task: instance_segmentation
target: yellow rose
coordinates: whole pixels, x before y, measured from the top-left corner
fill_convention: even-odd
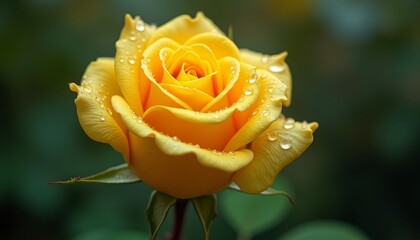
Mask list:
[[[75,101],[80,124],[89,137],[97,141],[110,144],[116,151],[121,152],[126,162],[145,183],[157,190],[179,198],[190,198],[219,192],[234,181],[244,192],[258,193],[268,188],[282,168],[298,157],[313,141],[312,135],[318,123],[296,122],[281,115],[282,105],[290,105],[291,79],[289,69],[285,61],[286,53],[270,56],[240,49],[200,12],[196,17],[180,16],[158,28],[145,23],[138,17],[125,16],[125,25],[116,44],[116,58],[100,58],[88,66],[80,86],[70,83],[70,89],[78,94]]]

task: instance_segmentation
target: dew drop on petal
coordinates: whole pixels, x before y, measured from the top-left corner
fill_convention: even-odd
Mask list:
[[[247,96],[249,96],[253,94],[254,89],[251,87],[249,87],[245,92],[244,94]]]
[[[105,116],[101,116],[100,119],[101,121],[105,121]]]
[[[280,65],[276,64],[269,66],[269,71],[273,72],[274,73],[279,73],[283,71],[284,71],[284,67]]]
[[[266,63],[268,62],[269,57],[267,55],[263,55],[261,59],[261,62],[265,64]]]
[[[143,123],[143,121],[142,117],[138,117],[137,120],[138,123],[141,124]]]
[[[177,142],[179,141],[179,138],[177,136],[173,136],[172,139]]]
[[[251,78],[250,78],[248,82],[251,84],[253,84],[257,81],[258,77],[259,76],[255,73],[254,73]]]
[[[143,32],[145,29],[145,25],[143,21],[142,20],[138,20],[136,24],[136,29],[141,32]]]
[[[130,35],[129,40],[134,41],[136,40],[136,37],[135,36],[131,36]]]
[[[135,62],[135,60],[133,59],[129,59],[128,62],[133,65]]]
[[[228,154],[232,156],[236,155],[235,154],[235,152],[233,151],[229,151]]]
[[[302,127],[303,129],[307,128],[307,121],[303,121],[302,123]]]
[[[112,117],[113,113],[112,110],[110,110],[112,109],[108,107],[107,110],[110,116],[111,115]]]
[[[124,59],[121,57],[120,56],[119,62],[122,63],[124,62]]]
[[[276,131],[272,131],[272,132],[267,133],[267,139],[272,142],[276,141],[278,137],[277,134],[277,132]]]
[[[295,125],[295,120],[292,118],[287,118],[283,125],[283,128],[288,129],[292,129]]]
[[[262,113],[264,116],[268,116],[270,112],[268,109],[264,109],[262,112]]]
[[[87,93],[91,93],[92,91],[92,87],[88,84],[83,84],[82,89],[83,87],[83,90]]]
[[[282,149],[287,150],[291,148],[292,144],[292,139],[289,137],[285,137],[281,139],[280,146]]]

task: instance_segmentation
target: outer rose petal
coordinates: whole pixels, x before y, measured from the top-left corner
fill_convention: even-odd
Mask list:
[[[130,165],[143,181],[157,190],[171,195],[178,198],[190,198],[204,195],[208,195],[221,190],[230,183],[232,173],[246,166],[252,160],[253,156],[252,150],[244,149],[230,153],[225,153],[206,150],[190,144],[185,143],[171,137],[158,132],[149,127],[145,122],[138,122],[138,118],[132,111],[125,100],[118,96],[113,96],[112,101],[113,105],[116,110],[121,116],[125,124],[131,132],[130,139],[132,158]]]
[[[279,54],[270,56],[259,53],[246,49],[241,49],[241,55],[244,61],[249,64],[253,65],[260,69],[269,71],[281,80],[287,86],[286,93],[287,101],[283,102],[285,106],[289,106],[291,102],[292,84],[290,71],[288,66],[285,61],[286,55],[287,57],[287,52],[283,52]]]
[[[187,15],[181,15],[158,28],[151,39],[150,42],[156,41],[162,38],[170,38],[176,41],[182,45],[185,41],[194,36],[201,33],[210,32],[218,33],[223,35],[222,31],[220,31],[218,27],[202,13],[199,11],[194,19]]]
[[[246,111],[242,112],[238,112],[234,115],[236,124],[241,127],[235,135],[225,147],[224,151],[230,151],[238,149],[246,145],[255,139],[259,135],[268,128],[270,124],[280,116],[282,108],[282,104],[286,99],[285,94],[286,86],[270,73],[262,70],[257,70],[258,78],[258,83],[254,83],[260,87],[258,98],[255,104]]]
[[[318,125],[317,123],[311,123],[309,124],[296,122],[292,125],[285,125],[285,118],[280,118],[271,124],[269,128],[252,142],[252,146],[251,148],[255,155],[254,159],[250,164],[236,172],[233,177],[234,182],[237,183],[241,190],[248,193],[259,193],[267,189],[273,182],[278,173],[287,165],[293,161],[305,151],[313,141],[313,132],[317,129]]]
[[[138,17],[132,18],[128,13],[125,17],[125,25],[116,44],[116,55],[115,68],[117,80],[125,99],[133,106],[133,110],[140,115],[143,111],[142,105],[147,97],[149,92],[150,84],[144,75],[140,68],[140,61],[143,51],[147,47],[147,43],[155,30],[154,28],[146,24]]]
[[[112,95],[122,95],[115,79],[114,67],[114,63],[113,59],[100,58],[96,61],[91,63],[87,68],[82,81],[81,86],[71,83],[70,88],[73,92],[77,92],[78,96],[75,100],[79,121],[83,129],[89,137],[96,141],[110,144],[115,150],[122,153],[127,162],[129,159],[129,146],[126,134],[127,130],[118,114],[114,114],[110,100]]]

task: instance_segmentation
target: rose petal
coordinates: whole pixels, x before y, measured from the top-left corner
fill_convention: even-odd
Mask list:
[[[163,69],[164,62],[162,58],[162,54],[172,51],[176,51],[180,46],[180,45],[171,39],[165,38],[157,40],[152,44],[144,51],[143,56],[147,63],[150,68],[150,70],[152,73],[157,82],[160,83],[164,73]]]
[[[204,149],[193,145],[182,142],[170,136],[167,136],[153,129],[146,124],[146,122],[139,123],[138,118],[133,112],[127,102],[121,96],[112,96],[112,103],[115,109],[121,116],[124,123],[130,131],[140,138],[150,138],[154,139],[154,144],[165,154],[171,156],[180,156],[179,161],[186,155],[193,154],[198,162],[203,166],[209,168],[221,170],[221,171],[230,173],[234,172],[248,164],[253,159],[253,154],[251,150],[244,149],[230,153],[222,153]],[[144,155],[142,153],[141,159],[145,159],[150,156],[150,161],[159,161],[152,156]],[[151,171],[150,175],[160,171]],[[172,174],[177,176],[174,171]]]
[[[187,15],[181,15],[158,28],[151,39],[150,42],[156,41],[162,38],[171,38],[178,42],[178,43],[182,44],[191,37],[201,33],[212,32],[218,34],[223,34],[215,24],[202,13],[199,11],[194,19]]]
[[[268,128],[270,124],[280,116],[282,104],[286,99],[285,94],[286,86],[273,75],[267,71],[257,70],[258,81],[258,85],[260,89],[257,100],[253,107],[250,108],[243,112],[235,112],[235,120],[240,128],[234,137],[229,141],[224,150],[227,151],[238,149],[246,145],[252,141],[266,129]]]
[[[220,78],[213,78],[215,82],[213,84],[214,89],[216,97],[203,108],[202,112],[216,111],[230,106],[235,99],[229,99],[228,94],[235,85],[235,84],[239,82],[240,75],[241,63],[236,59],[230,57],[226,57],[219,60],[218,62],[221,73]]]
[[[96,141],[110,144],[115,150],[122,153],[126,161],[129,161],[129,147],[126,132],[127,130],[118,114],[114,114],[110,99],[115,94],[121,95],[118,85],[115,78],[114,67],[114,60],[110,58],[99,58],[97,61],[90,63],[85,72],[81,85],[80,87],[74,83],[70,83],[70,89],[78,94],[75,100],[79,121],[83,129],[89,137]]]
[[[133,160],[130,164],[134,170],[145,183],[158,190],[179,198],[190,198],[203,195],[207,195],[219,191],[228,185],[231,180],[231,174],[249,164],[253,157],[252,151],[245,149],[229,153],[220,152],[208,150],[189,144],[180,141],[176,138],[164,135],[148,126],[145,122],[139,122],[137,117],[124,99],[115,95],[112,99],[112,103],[117,112],[121,115],[124,123],[131,133],[135,135],[130,134],[130,142],[133,147],[131,152]]]
[[[257,68],[269,71],[281,80],[287,86],[286,93],[287,101],[283,103],[285,106],[289,106],[291,102],[292,92],[292,85],[291,74],[288,66],[285,61],[286,55],[287,57],[287,52],[283,52],[279,54],[270,56],[259,53],[246,49],[241,49],[240,51],[243,59],[246,62],[257,67]]]
[[[150,83],[150,89],[149,96],[145,103],[144,102],[145,110],[149,108],[156,105],[162,105],[171,107],[175,107],[189,109],[193,109],[187,104],[169,92],[158,83],[153,74],[150,68],[150,64],[144,58],[141,66],[146,77]]]
[[[133,108],[133,109],[137,114],[141,114],[143,111],[142,105],[145,101],[149,92],[150,83],[149,83],[140,69],[140,61],[143,50],[145,49],[150,38],[154,32],[154,28],[146,24],[138,17],[132,18],[128,13],[125,17],[125,25],[116,44],[116,53],[115,70],[118,83],[124,96]]]
[[[167,91],[182,101],[188,104],[192,110],[196,111],[200,111],[206,104],[212,100],[213,100],[213,97],[202,91],[197,89],[180,86],[168,84],[159,84]]]
[[[259,193],[270,187],[278,173],[287,165],[293,161],[304,152],[313,141],[313,134],[319,125],[315,122],[310,124],[297,122],[292,124],[287,125],[284,118],[280,118],[271,124],[269,128],[254,140],[251,148],[255,155],[254,158],[250,164],[236,172],[233,177],[234,182],[240,187],[241,191],[249,193]]]
[[[218,35],[213,33],[203,33],[192,37],[185,42],[185,45],[203,44],[210,48],[217,59],[220,59],[224,57],[232,57],[239,60],[241,57],[240,53],[236,45],[228,38],[222,35]]]

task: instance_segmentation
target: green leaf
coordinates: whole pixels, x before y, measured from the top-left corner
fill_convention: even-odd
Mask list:
[[[264,195],[273,195],[269,197],[263,196],[259,194],[243,194],[238,190],[240,189],[233,186],[234,191],[224,191],[220,197],[220,204],[223,211],[222,213],[227,222],[237,231],[240,236],[247,236],[248,238],[267,230],[279,224],[289,213],[292,205],[284,198],[275,191],[267,191]],[[282,189],[290,190],[291,188],[283,178],[280,185]],[[274,185],[279,185],[276,181]]]
[[[98,173],[90,176],[81,178],[82,177],[76,177],[69,179],[71,180],[64,181],[50,182],[50,184],[62,184],[85,183],[93,183],[116,184],[124,184],[137,182],[141,181],[128,166],[126,163],[120,165],[109,168],[104,171]]]
[[[283,236],[277,239],[282,240],[334,240],[338,239],[343,240],[365,240],[369,239],[363,232],[354,226],[343,222],[323,220],[324,221],[315,221],[304,223],[292,229]]]
[[[205,237],[205,240],[209,240],[209,232],[211,224],[214,218],[216,217],[217,213],[217,200],[215,194],[211,195],[203,196],[191,199],[194,207],[202,225]]]
[[[290,203],[294,205],[295,203],[293,199],[287,192],[275,189],[276,188],[271,188],[271,187],[260,193],[257,194],[261,195],[265,195],[269,196],[274,195],[282,195],[286,197]],[[232,182],[229,186],[230,189],[243,193],[245,193],[246,192],[242,192],[239,187],[236,183]],[[247,193],[245,194],[249,194],[251,193]]]
[[[177,199],[173,197],[163,193],[155,191],[151,194],[147,210],[147,215],[148,223],[150,234],[150,239],[156,239],[159,230],[165,219],[170,208],[176,203]]]

